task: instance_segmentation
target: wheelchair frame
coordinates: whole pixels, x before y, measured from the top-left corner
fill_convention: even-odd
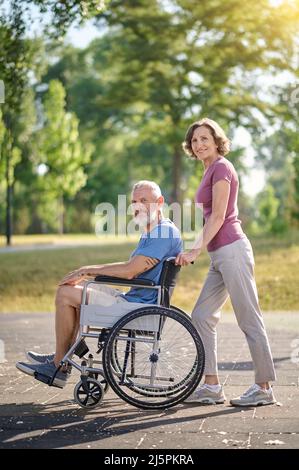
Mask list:
[[[150,397],[167,397],[172,395],[171,386],[166,387],[168,395],[164,392],[162,388],[154,385],[154,379],[162,381],[167,379],[156,376],[157,360],[155,356],[159,357],[159,347],[160,336],[167,316],[182,324],[194,338],[198,359],[195,365],[197,375],[193,377],[190,388],[184,392],[184,399],[191,394],[198,384],[203,374],[204,364],[204,350],[202,342],[188,315],[181,310],[170,305],[170,298],[180,266],[174,266],[174,257],[164,260],[159,285],[147,279],[128,280],[109,276],[97,276],[95,280],[87,281],[84,286],[82,294],[82,301],[80,311],[80,326],[78,336],[75,342],[70,348],[61,361],[52,378],[46,377],[39,373],[37,378],[51,386],[57,386],[54,382],[57,373],[64,365],[68,369],[74,368],[81,372],[81,381],[75,386],[74,393],[75,400],[80,406],[90,408],[100,404],[106,391],[111,386],[117,395],[129,403],[143,409],[169,408],[183,400],[167,399],[164,404],[146,403],[136,399],[131,399],[122,392],[110,373],[106,372],[110,370],[105,354],[106,347],[119,324],[123,324],[127,318],[133,317],[134,319],[126,325],[125,331],[135,331],[135,335],[129,335],[123,338],[118,335],[117,340],[126,340],[126,345],[123,370],[119,372],[120,379],[119,384],[138,391],[136,393]],[[132,307],[127,313],[123,313],[115,320],[114,316],[104,325],[97,327],[84,324],[84,315],[87,310],[96,307],[96,304],[87,304],[87,293],[88,287],[93,284],[101,284],[147,288],[157,290],[157,304],[145,304],[128,302],[128,308]],[[135,357],[134,352],[137,341],[154,345],[150,356],[151,368],[150,376],[145,376],[151,380],[148,385],[132,383],[127,372],[127,363],[131,351],[131,371],[134,366]],[[154,315],[159,315],[159,327],[151,326],[145,338],[135,337],[138,330],[138,319],[143,311],[143,317]],[[102,360],[95,359],[92,354],[85,358],[89,350],[84,338],[98,338],[98,354],[102,353]],[[96,397],[93,403],[88,404],[88,397],[92,395],[91,389],[96,389]],[[86,403],[79,401],[79,393],[86,395]],[[73,358],[75,353],[82,361],[80,366]],[[98,375],[103,379],[98,383]],[[134,378],[143,377],[132,374]],[[102,317],[100,323],[104,323]],[[110,307],[115,308],[115,304]]]
[[[79,332],[77,340],[64,357],[61,361],[61,365],[67,365],[67,363],[74,367],[82,373],[90,372],[93,373],[104,374],[104,370],[90,367],[86,366],[79,365],[71,358],[76,350],[78,346],[84,338],[98,338],[102,331],[104,327],[100,328],[91,327],[80,324]],[[82,302],[81,307],[88,304],[86,303],[87,297],[87,289],[89,285],[94,284],[107,284],[114,285],[117,283],[113,281],[94,281],[87,281],[83,288],[82,297]],[[140,287],[145,288],[154,289],[158,290],[158,302],[155,306],[161,306],[161,293],[162,289],[161,286],[148,286],[141,284],[133,283],[134,287]],[[122,286],[126,286],[130,284],[119,281],[116,285]],[[93,361],[94,364],[102,364],[102,361],[94,360]],[[91,333],[88,331],[96,331],[99,333]],[[150,304],[145,304],[143,305],[147,306]],[[86,329],[87,331],[83,331]],[[80,315],[81,318],[81,312]]]

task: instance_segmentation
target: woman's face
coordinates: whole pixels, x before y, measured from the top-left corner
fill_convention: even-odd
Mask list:
[[[217,144],[215,142],[210,130],[205,126],[200,126],[194,130],[193,135],[191,140],[191,144],[192,150],[197,159],[202,161],[217,156],[218,154]]]

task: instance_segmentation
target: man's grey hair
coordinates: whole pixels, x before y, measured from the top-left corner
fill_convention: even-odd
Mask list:
[[[154,195],[158,198],[162,195],[161,190],[158,184],[153,181],[145,180],[141,180],[134,184],[132,191],[133,192],[138,189],[142,188],[146,188],[146,187],[151,189]]]

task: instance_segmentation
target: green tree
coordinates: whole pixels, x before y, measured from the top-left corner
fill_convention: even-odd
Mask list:
[[[144,174],[157,180],[166,190],[168,200],[180,200],[190,196],[190,187],[196,187],[202,170],[183,156],[181,145],[186,128],[194,120],[205,114],[218,120],[232,138],[236,127],[244,126],[254,135],[263,134],[265,118],[269,120],[283,118],[282,110],[260,93],[257,78],[270,68],[274,73],[287,69],[292,70],[291,58],[294,54],[294,38],[298,21],[298,2],[278,9],[272,7],[268,1],[252,1],[250,13],[244,2],[228,0],[224,5],[220,0],[196,2],[187,1],[175,2],[152,1],[150,12],[146,1],[112,1],[104,12],[96,17],[99,27],[107,26],[105,35],[91,43],[84,51],[68,46],[53,53],[61,57],[48,71],[44,79],[59,78],[67,89],[68,107],[79,116],[83,139],[94,141],[97,150],[93,157],[87,187],[92,199],[102,197],[101,188],[111,188],[107,197],[113,198],[112,191],[119,191]],[[240,173],[245,172],[242,149],[234,149],[229,156]],[[121,178],[114,178],[118,172],[116,166],[121,168]],[[105,183],[97,191],[99,178]]]
[[[5,137],[2,147],[2,159],[6,166],[5,172],[6,178],[6,234],[7,244],[11,244],[12,227],[13,181],[11,177],[14,173],[14,167],[16,163],[16,154],[18,126],[18,119],[20,112],[20,107],[26,91],[30,82],[30,72],[37,72],[39,64],[34,62],[36,58],[35,47],[38,41],[25,39],[28,25],[26,18],[30,25],[30,10],[32,2],[28,0],[10,0],[0,11],[0,42],[1,46],[0,65],[0,76],[5,85],[5,102],[2,106],[3,121],[5,128]],[[52,37],[59,38],[64,35],[71,23],[78,20],[79,22],[85,18],[93,16],[102,10],[105,5],[103,1],[78,1],[74,0],[58,1],[49,0],[45,1],[34,0],[34,4],[38,7],[41,16],[46,13],[52,12],[53,21],[46,24],[44,32]]]
[[[118,108],[116,119],[126,129],[142,130],[147,140],[152,137],[151,130],[156,127],[164,128],[160,142],[165,142],[171,151],[172,200],[181,200],[181,178],[186,168],[181,149],[181,141],[188,124],[200,116],[207,115],[219,121],[232,136],[234,127],[242,125],[250,129],[262,129],[262,120],[258,119],[258,112],[268,119],[278,111],[259,92],[256,76],[269,68],[274,72],[290,69],[290,60],[294,55],[294,39],[298,30],[298,1],[283,5],[280,9],[275,8],[266,0],[253,0],[249,6],[242,1],[228,0],[224,3],[220,0],[195,2],[191,0],[179,0],[175,2],[152,1],[150,9],[146,0],[129,0],[125,2],[114,0],[104,12],[98,16],[99,25],[106,24],[111,42],[110,50],[106,51],[114,60],[111,70],[110,80],[103,99],[98,100],[112,110]],[[132,116],[139,117],[139,126],[132,120]]]
[[[260,231],[265,233],[270,232],[275,232],[278,221],[277,218],[278,214],[279,200],[275,197],[274,188],[268,184],[264,190],[257,195],[256,200],[257,216],[257,220]]]
[[[277,231],[286,231],[292,225],[292,221],[296,205],[296,197],[294,179],[295,181],[295,167],[296,157],[294,154],[294,149],[293,144],[290,144],[290,137],[286,133],[286,129],[282,128],[258,142],[256,140],[257,162],[258,166],[262,166],[265,170],[266,178],[266,184],[269,184],[273,189],[275,197],[279,202],[275,227]]]
[[[36,151],[37,159],[36,163],[45,165],[45,173],[39,177],[40,183],[43,189],[44,196],[47,201],[54,199],[58,201],[59,207],[59,232],[63,234],[64,204],[64,197],[74,197],[77,193],[85,184],[87,178],[83,166],[89,163],[91,151],[91,147],[83,146],[80,140],[78,128],[80,123],[74,113],[67,112],[65,109],[66,94],[62,85],[57,79],[50,82],[49,89],[45,97],[44,104],[44,112],[45,122],[43,127],[37,134],[37,146]]]
[[[277,115],[273,121],[273,131],[265,137],[261,136],[257,136],[254,142],[257,154],[256,160],[257,164],[264,167],[266,175],[266,181],[273,187],[275,194],[279,201],[278,216],[276,225],[276,230],[286,230],[294,225],[298,227],[299,215],[299,147],[298,128],[299,106],[298,91],[299,93],[299,72],[295,61],[293,64],[295,75],[298,81],[291,80],[287,83],[275,87],[275,91],[278,111]]]
[[[1,15],[0,20],[0,41],[1,45],[0,66],[0,74],[5,86],[5,102],[1,105],[3,122],[5,128],[4,137],[1,149],[1,158],[5,168],[6,192],[6,230],[7,244],[10,244],[12,231],[12,210],[13,182],[14,168],[16,164],[16,145],[18,129],[18,117],[20,110],[24,91],[32,59],[32,43],[23,39],[25,29],[22,19],[22,13],[19,2],[12,0],[11,4],[11,8],[7,17]]]

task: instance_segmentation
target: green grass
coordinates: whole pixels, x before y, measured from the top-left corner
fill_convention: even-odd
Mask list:
[[[82,265],[115,262],[128,259],[130,253],[134,248],[137,242],[132,240],[124,242],[123,239],[115,240],[110,238],[102,239],[97,239],[93,236],[96,246],[84,246],[73,248],[65,248],[54,250],[43,250],[23,252],[0,253],[0,312],[30,312],[53,311],[55,292],[59,280],[68,272]],[[299,278],[299,235],[282,238],[260,238],[251,240],[254,248],[256,265],[255,271],[261,306],[263,310],[299,310],[299,298],[298,294]],[[194,265],[182,269],[179,281],[175,290],[172,302],[187,311],[191,310],[198,296],[208,269],[209,261],[207,254],[203,254]],[[223,309],[232,310],[229,300]],[[44,241],[44,237],[38,236],[39,244]],[[87,236],[88,241],[92,240],[91,236]]]
[[[13,247],[17,247],[35,244],[36,245],[46,245],[70,244],[74,243],[76,244],[80,243],[85,244],[96,244],[101,243],[104,241],[109,242],[113,244],[116,243],[125,242],[128,240],[128,236],[121,235],[117,237],[110,235],[102,235],[98,237],[94,234],[65,234],[61,235],[57,234],[35,234],[31,235],[15,235],[12,237],[11,244]],[[2,235],[0,235],[0,248],[4,248],[6,245],[6,238]],[[138,236],[131,235],[129,238],[130,241],[138,240]]]

